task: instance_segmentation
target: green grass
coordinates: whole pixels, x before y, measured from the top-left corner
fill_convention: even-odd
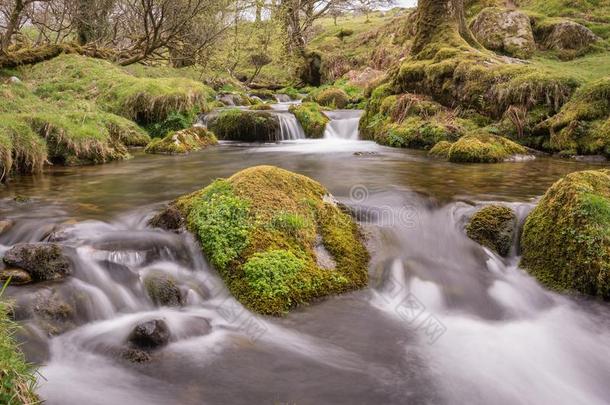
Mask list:
[[[18,327],[16,323],[9,318],[10,308],[6,301],[0,301],[0,403],[10,405],[16,405],[35,404],[40,403],[39,399],[34,392],[36,384],[36,380],[33,367],[27,363],[14,338],[14,334]]]
[[[596,80],[610,75],[610,52],[590,54],[570,61],[562,61],[552,58],[545,58],[543,54],[536,57],[532,60],[534,67],[541,67],[547,70],[564,72],[562,73],[579,79],[585,82]]]

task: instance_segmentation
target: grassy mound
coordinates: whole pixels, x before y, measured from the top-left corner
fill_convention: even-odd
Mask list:
[[[610,170],[605,170],[572,173],[555,183],[546,193],[538,205],[527,218],[521,240],[523,254],[522,265],[543,284],[559,291],[574,290],[582,293],[601,297],[606,300],[610,299]]]
[[[343,109],[348,105],[349,101],[349,97],[347,93],[343,90],[339,88],[330,87],[323,90],[316,95],[315,100],[320,105],[333,108]]]
[[[30,404],[39,403],[39,399],[34,392],[36,382],[32,368],[26,361],[17,344],[13,336],[17,326],[8,316],[9,308],[6,302],[0,301],[0,403],[10,405]]]
[[[272,142],[277,140],[280,128],[278,118],[270,113],[263,111],[248,111],[237,109],[228,109],[220,112],[209,119],[208,126],[219,139],[249,142]]]
[[[330,120],[322,111],[322,109],[319,104],[310,102],[300,104],[291,106],[290,110],[295,116],[303,128],[305,133],[308,138],[321,138],[323,137],[326,126]]]
[[[526,154],[527,150],[523,147],[505,138],[489,134],[480,133],[473,135],[468,135],[461,138],[450,147],[448,157],[449,161],[457,163],[493,163],[503,161],[517,154]]]
[[[314,299],[363,287],[367,282],[368,253],[363,245],[357,224],[329,200],[327,190],[320,184],[306,177],[271,166],[260,166],[244,170],[225,180],[218,180],[202,190],[179,199],[172,204],[186,217],[187,228],[197,236],[207,257],[220,273],[234,296],[250,309],[263,314],[279,315],[300,304],[310,302]],[[319,265],[316,251],[321,245],[328,251],[337,265],[333,270]]]
[[[467,235],[476,242],[493,250],[502,256],[507,256],[510,250],[514,236],[516,225],[516,216],[512,209],[504,206],[496,205],[490,205],[479,210],[470,220],[466,228]]]
[[[203,127],[196,126],[191,128],[168,134],[163,138],[155,138],[145,149],[145,153],[158,154],[185,154],[189,152],[199,150],[218,143],[215,135]]]
[[[33,82],[35,86],[34,93],[41,98],[62,104],[68,100],[84,100],[93,101],[102,110],[123,116],[140,124],[145,125],[164,121],[171,113],[191,114],[206,110],[206,101],[211,100],[213,93],[211,89],[196,81],[178,77],[152,78],[137,77],[130,74],[125,70],[106,61],[74,55],[63,55],[52,60],[35,65],[31,68],[23,71],[25,80]]]

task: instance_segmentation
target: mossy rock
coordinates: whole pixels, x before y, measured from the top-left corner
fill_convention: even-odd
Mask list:
[[[450,150],[452,145],[452,143],[447,141],[439,141],[428,153],[428,155],[434,157],[448,159]]]
[[[527,150],[523,146],[519,145],[514,142],[502,137],[489,134],[479,133],[481,134],[468,135],[461,138],[451,146],[448,156],[449,161],[457,163],[493,163],[505,161],[515,155],[526,154]]]
[[[189,152],[206,148],[212,145],[216,145],[218,142],[214,134],[209,131],[205,128],[200,126],[194,126],[194,127],[169,134],[163,138],[158,138],[151,141],[145,149],[145,153],[158,154],[185,154]]]
[[[362,288],[368,283],[368,256],[357,224],[332,201],[326,189],[320,184],[306,177],[273,166],[258,166],[241,171],[229,178],[218,180],[202,190],[181,198],[172,203],[186,218],[188,229],[196,235],[208,260],[218,270],[233,295],[248,308],[263,314],[280,315],[300,304],[308,303],[318,298]],[[336,264],[333,270],[319,267],[315,249],[320,240]]]
[[[523,255],[521,265],[547,287],[560,291],[577,291],[584,294],[601,297],[605,300],[610,299],[610,170],[573,172],[551,186],[534,210],[530,213],[525,223],[521,240]]]
[[[519,58],[527,59],[531,57],[536,49],[536,45],[532,28],[529,16],[522,12],[517,10],[511,10],[494,7],[490,7],[482,10],[472,22],[470,25],[471,30],[479,42],[488,49],[511,56]]]
[[[601,39],[588,28],[580,24],[570,20],[553,19],[549,19],[547,23],[544,22],[537,27],[537,31],[541,37],[540,39],[542,44],[545,48],[560,51],[581,51],[586,50],[592,45]]]
[[[257,111],[266,111],[273,110],[273,109],[272,105],[262,103],[264,104],[257,104],[250,107],[249,108],[250,110]]]
[[[272,142],[277,141],[280,130],[280,125],[277,116],[265,111],[246,111],[238,109],[229,109],[218,113],[217,115],[210,117],[208,124],[208,128],[213,131],[219,139],[248,142]]]
[[[15,245],[4,254],[3,260],[7,265],[19,268],[24,270],[30,274],[33,281],[61,280],[72,273],[72,265],[63,252],[61,246],[53,243],[25,243]]]
[[[322,138],[324,135],[325,129],[330,120],[323,112],[323,108],[319,104],[312,102],[308,102],[297,105],[290,106],[290,112],[293,113],[301,125],[305,133],[308,138]]]
[[[315,101],[319,104],[323,106],[341,109],[346,108],[350,101],[349,96],[343,89],[332,87],[323,90],[319,92],[316,96]]]
[[[184,303],[184,299],[180,290],[173,278],[163,273],[158,272],[154,272],[144,278],[144,284],[147,292],[152,301],[157,305],[164,306],[182,306]]]
[[[466,228],[467,235],[476,242],[493,250],[502,256],[507,256],[510,251],[515,234],[517,222],[516,216],[512,209],[499,205],[490,205],[479,210],[470,220]]]

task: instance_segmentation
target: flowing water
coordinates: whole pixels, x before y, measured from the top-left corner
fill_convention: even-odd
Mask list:
[[[328,112],[326,114],[331,120],[327,126],[324,135],[324,139],[357,140],[359,135],[358,128],[360,118],[362,115],[363,111],[359,110],[341,110]]]
[[[329,130],[337,139],[303,140],[253,145],[228,143],[183,157],[136,154],[134,160],[84,168],[56,167],[39,176],[22,177],[0,190],[0,215],[14,224],[0,236],[0,254],[17,242],[53,240],[65,246],[76,272],[69,280],[9,288],[7,294],[17,300],[16,316],[25,326],[20,336],[28,358],[40,365],[39,392],[48,404],[368,404],[607,404],[610,399],[610,309],[607,304],[563,296],[547,291],[519,268],[516,245],[509,259],[502,259],[468,239],[462,231],[466,220],[478,207],[498,200],[513,207],[522,220],[549,185],[567,173],[599,165],[543,158],[532,161],[482,165],[458,165],[428,158],[424,152],[392,149],[357,140],[356,127],[345,112],[335,112]],[[284,318],[257,317],[243,308],[230,296],[191,236],[147,228],[146,221],[163,203],[244,168],[261,164],[275,165],[310,176],[326,185],[336,198],[350,206],[368,236],[371,254],[369,288],[299,308]],[[155,352],[149,362],[135,364],[120,359],[127,337],[136,322],[164,318],[171,331],[171,344]],[[187,300],[182,308],[156,308],[146,296],[141,279],[151,272],[164,272],[176,279]],[[61,318],[57,336],[50,337],[43,331],[45,308],[27,312],[42,298],[73,303],[76,310]]]

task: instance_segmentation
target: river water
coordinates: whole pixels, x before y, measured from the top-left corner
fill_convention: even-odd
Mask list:
[[[137,152],[131,161],[81,168],[56,167],[41,175],[19,178],[0,189],[0,215],[15,224],[0,236],[0,254],[14,243],[55,239],[67,247],[76,274],[64,281],[9,288],[8,295],[24,305],[43,294],[77,303],[78,309],[65,323],[66,332],[50,338],[23,313],[22,347],[30,360],[40,364],[39,391],[48,404],[409,404],[607,404],[610,400],[610,307],[591,300],[561,296],[544,289],[519,268],[517,246],[506,260],[470,241],[462,232],[466,220],[479,206],[500,201],[514,208],[522,220],[545,190],[555,181],[569,172],[600,166],[548,158],[490,165],[458,165],[428,158],[424,152],[392,149],[357,140],[356,130],[344,113],[330,114],[333,133],[320,140],[300,140],[261,145],[228,143],[186,156],[152,156]],[[215,179],[261,163],[279,166],[311,177],[326,185],[335,197],[350,206],[365,231],[372,256],[369,288],[302,307],[282,319],[254,316],[233,300],[191,236],[149,229],[145,221],[168,200],[203,187]],[[171,331],[171,344],[155,352],[147,363],[128,363],[118,355],[135,323],[151,319],[165,319]],[[152,271],[166,273],[176,279],[187,300],[182,308],[155,308],[144,292],[141,279]]]

